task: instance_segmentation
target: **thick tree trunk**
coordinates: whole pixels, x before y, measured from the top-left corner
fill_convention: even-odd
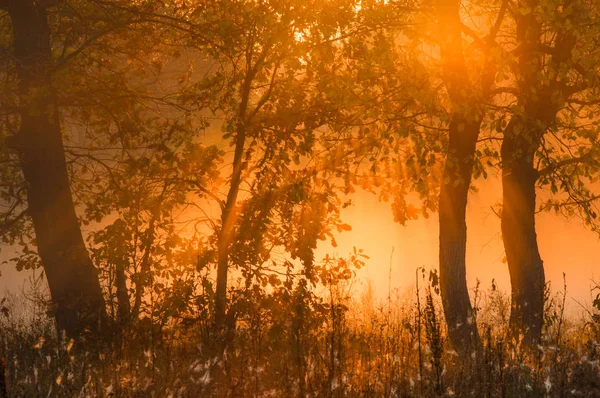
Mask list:
[[[505,131],[501,149],[502,163],[503,205],[501,224],[502,233],[512,286],[512,305],[510,322],[513,338],[523,334],[525,345],[532,346],[538,342],[541,336],[543,320],[545,277],[544,270],[538,247],[535,227],[536,187],[537,172],[534,168],[534,156],[539,144],[540,135],[536,129],[528,128],[520,116],[514,116]]]
[[[467,240],[466,211],[468,193],[472,175],[476,142],[479,135],[481,120],[469,120],[459,115],[453,115],[449,128],[449,145],[439,202],[439,219],[440,233],[439,238],[440,288],[449,337],[453,346],[461,355],[479,349],[479,337],[469,296],[466,280],[466,244]]]
[[[17,136],[13,137],[12,144],[20,153],[24,175],[27,185],[28,210],[33,221],[38,249],[45,271],[54,305],[58,330],[66,332],[69,337],[78,337],[86,329],[97,335],[107,319],[103,296],[96,271],[86,249],[72,200],[66,162],[59,121],[58,108],[51,83],[52,61],[50,42],[50,32],[46,11],[31,0],[12,1],[8,9],[13,22],[14,38],[14,47],[19,84],[21,113],[21,124]]]

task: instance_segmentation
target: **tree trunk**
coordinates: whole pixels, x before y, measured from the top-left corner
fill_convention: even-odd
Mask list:
[[[452,113],[449,128],[449,141],[446,162],[444,169],[439,201],[439,245],[440,289],[447,326],[450,340],[455,350],[461,355],[466,355],[471,351],[479,349],[480,341],[469,296],[466,278],[466,252],[467,230],[465,217],[469,189],[472,177],[476,146],[482,120],[481,98],[492,80],[486,74],[493,76],[493,70],[491,66],[482,72],[482,87],[477,87],[468,79],[469,71],[462,51],[462,26],[459,13],[459,0],[439,0],[436,4],[437,10],[443,78],[452,104]]]
[[[481,120],[469,120],[459,115],[453,115],[449,128],[449,145],[446,163],[444,170],[439,202],[439,227],[440,291],[450,340],[453,346],[461,355],[479,349],[479,337],[469,296],[466,280],[466,244],[467,240],[466,211],[468,193],[471,181],[476,142],[479,135]]]
[[[127,288],[127,279],[125,273],[125,268],[126,260],[118,261],[115,267],[115,271],[116,275],[115,280],[117,299],[117,318],[118,322],[121,327],[129,323],[131,312],[130,300]]]
[[[541,336],[543,320],[545,277],[544,270],[538,247],[535,227],[536,187],[537,172],[534,168],[534,156],[539,144],[540,134],[534,129],[529,128],[520,116],[514,116],[505,131],[501,149],[502,163],[503,204],[501,228],[510,275],[512,290],[512,303],[510,323],[514,338],[522,334],[526,345],[532,346],[538,342]]]
[[[236,141],[236,147],[234,157],[232,178],[226,202],[222,210],[221,223],[221,229],[218,238],[218,249],[217,280],[215,302],[215,324],[217,331],[222,332],[227,328],[227,315],[226,311],[229,258],[230,247],[233,241],[235,229],[237,199],[241,182],[241,176],[243,164],[242,160],[245,138],[245,132],[240,128]]]
[[[535,155],[549,126],[554,125],[565,83],[554,77],[548,85],[541,77],[544,73],[544,63],[551,62],[559,64],[565,62],[571,55],[571,51],[574,41],[568,32],[559,33],[556,39],[555,47],[556,51],[548,62],[539,49],[543,32],[541,24],[534,12],[516,16],[517,41],[525,48],[519,53],[516,71],[516,80],[519,93],[519,106],[522,110],[513,115],[505,130],[501,150],[503,194],[503,208],[501,224],[502,233],[511,280],[512,301],[510,323],[513,337],[518,338],[522,335],[526,346],[533,347],[541,340],[543,321],[545,278],[543,264],[538,247],[535,226],[536,194],[536,184],[538,173],[534,166]],[[526,4],[533,10],[538,5],[537,0],[531,0]]]
[[[137,321],[140,313],[143,296],[146,288],[151,281],[152,276],[150,273],[150,267],[151,255],[155,242],[155,231],[156,219],[154,215],[149,223],[149,225],[142,238],[143,254],[139,270],[134,277],[135,291],[135,296],[133,308],[132,308],[130,317],[133,321]]]
[[[234,325],[227,323],[233,323],[235,318],[233,313],[228,316],[226,311],[229,258],[230,248],[234,239],[235,227],[237,216],[237,201],[242,180],[242,173],[245,166],[243,157],[246,140],[246,114],[248,107],[252,81],[256,73],[256,69],[251,69],[247,74],[241,89],[241,99],[238,111],[238,122],[236,128],[234,156],[232,166],[232,174],[226,201],[222,206],[221,223],[221,229],[218,236],[217,276],[215,298],[215,329],[220,334],[224,332],[230,334]]]
[[[2,346],[0,349],[0,398],[8,398],[8,392],[6,378],[6,366],[7,360],[5,356],[4,349],[4,343],[5,342],[1,341]]]
[[[78,337],[86,328],[97,336],[107,319],[106,310],[97,272],[86,249],[71,195],[66,162],[59,121],[58,108],[51,81],[51,75],[53,66],[50,41],[50,32],[46,10],[31,0],[12,1],[8,9],[13,22],[15,58],[18,76],[21,112],[21,125],[18,133],[12,140],[12,146],[20,152],[24,176],[27,184],[28,211],[33,221],[39,255],[43,264],[55,309],[57,328],[71,337]]]

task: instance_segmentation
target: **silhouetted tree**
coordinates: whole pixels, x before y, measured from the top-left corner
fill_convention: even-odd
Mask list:
[[[292,258],[301,260],[304,267],[310,268],[317,241],[331,235],[330,228],[341,224],[337,216],[339,205],[333,189],[328,190],[320,175],[313,153],[323,132],[319,131],[335,113],[330,103],[323,100],[318,89],[319,79],[315,66],[323,62],[320,58],[320,43],[331,39],[336,27],[336,18],[325,19],[327,4],[318,2],[237,2],[224,1],[213,4],[198,4],[192,13],[182,12],[182,33],[193,33],[184,39],[187,46],[198,50],[197,56],[204,58],[204,70],[194,87],[182,96],[185,104],[198,104],[222,119],[223,142],[232,147],[232,153],[224,157],[230,173],[225,183],[213,197],[221,216],[213,226],[214,261],[217,269],[214,308],[217,333],[229,332],[234,327],[235,307],[228,308],[228,281],[232,266],[238,267],[247,278],[252,276],[251,268],[269,261],[273,248],[283,247]]]
[[[578,121],[587,101],[580,101],[581,95],[588,98],[596,96],[599,75],[587,65],[595,64],[596,57],[591,49],[597,41],[591,38],[588,28],[597,14],[596,9],[581,2],[569,0],[557,6],[556,11],[548,14],[544,10],[545,5],[539,1],[525,1],[519,4],[519,10],[512,12],[517,46],[514,52],[516,60],[510,64],[515,77],[515,95],[518,103],[513,107],[511,118],[505,129],[501,148],[503,193],[502,232],[511,279],[512,291],[512,308],[510,321],[516,336],[521,333],[529,346],[538,343],[541,336],[543,321],[545,280],[543,264],[539,251],[535,229],[536,199],[536,187],[550,184],[552,194],[558,194],[554,208],[564,205],[578,208],[589,222],[594,218],[590,204],[596,197],[590,193],[590,181],[583,181],[597,171],[597,133],[593,133]],[[552,199],[545,205],[540,205],[540,209],[552,209]],[[558,185],[567,199],[560,200]],[[573,106],[580,107],[575,113]],[[570,176],[560,175],[566,171]]]
[[[440,0],[436,4],[443,76],[451,104],[447,151],[439,198],[439,223],[440,229],[439,244],[440,289],[449,336],[455,349],[462,354],[479,349],[479,337],[470,300],[466,279],[466,245],[467,239],[466,208],[476,154],[476,147],[482,123],[485,115],[486,105],[495,74],[495,67],[489,59],[489,54],[483,53],[485,61],[479,65],[468,66],[463,53],[462,23],[459,11],[461,1],[449,0]],[[494,40],[506,10],[502,8],[489,34],[490,40]]]
[[[79,336],[86,328],[98,335],[106,321],[104,302],[97,274],[86,249],[72,199],[60,124],[59,110],[51,76],[55,67],[51,45],[51,31],[48,21],[48,8],[57,2],[5,1],[0,5],[11,17],[13,29],[13,45],[15,66],[19,81],[20,126],[17,134],[7,139],[9,146],[19,152],[24,177],[27,185],[27,212],[33,222],[38,251],[42,261],[52,296],[58,328],[72,337]]]

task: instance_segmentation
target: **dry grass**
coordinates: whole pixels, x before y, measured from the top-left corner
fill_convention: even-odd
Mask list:
[[[476,293],[477,316],[484,347],[480,357],[473,360],[460,359],[448,346],[436,286],[420,286],[418,305],[416,292],[392,293],[385,302],[377,303],[371,288],[357,298],[349,298],[349,281],[345,280],[311,288],[274,289],[270,293],[260,290],[240,308],[236,331],[232,342],[220,361],[210,355],[211,339],[207,322],[170,322],[167,326],[154,323],[150,316],[116,337],[109,347],[90,341],[76,344],[56,338],[52,322],[46,315],[40,301],[26,309],[16,307],[14,298],[4,302],[7,308],[1,324],[9,394],[16,397],[96,396],[145,397],[426,397],[448,396],[474,397],[600,397],[599,349],[600,324],[594,308],[587,320],[565,320],[563,293],[547,296],[545,339],[535,352],[527,352],[516,343],[505,340],[509,307],[508,296],[493,287]]]

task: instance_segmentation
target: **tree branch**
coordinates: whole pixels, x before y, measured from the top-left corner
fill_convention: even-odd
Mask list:
[[[508,8],[508,0],[503,0],[501,6],[501,7],[496,20],[494,24],[490,30],[489,36],[489,40],[495,43],[495,39],[504,19],[506,12]]]
[[[518,91],[515,87],[511,87],[501,86],[500,87],[496,87],[490,91],[490,96],[493,96],[501,94],[511,94],[515,96],[518,96]]]
[[[479,46],[481,50],[486,51],[488,51],[488,46],[486,42],[483,38],[479,36],[477,32],[465,25],[464,23],[460,22],[462,32],[473,39],[475,43]]]
[[[4,234],[6,232],[21,220],[28,214],[28,208],[26,208],[17,215],[11,219],[8,219],[8,214],[5,218],[5,221],[1,224],[0,225],[0,234]]]
[[[582,163],[590,159],[591,156],[589,152],[581,156],[569,158],[555,163],[551,164],[538,172],[538,179],[542,177],[546,176],[563,167],[576,164]]]

